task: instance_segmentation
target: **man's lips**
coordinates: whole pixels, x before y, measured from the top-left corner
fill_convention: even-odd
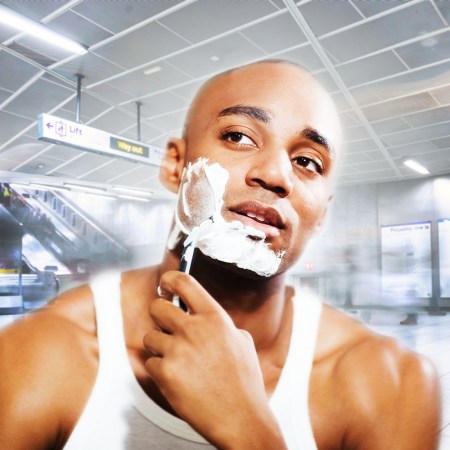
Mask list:
[[[240,221],[246,226],[250,226],[263,232],[268,237],[275,237],[280,234],[280,230],[285,228],[284,222],[279,212],[275,208],[266,206],[257,202],[245,202],[229,208],[235,219]]]

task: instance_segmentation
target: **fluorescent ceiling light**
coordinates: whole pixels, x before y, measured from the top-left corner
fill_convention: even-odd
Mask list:
[[[403,164],[413,170],[420,174],[426,175],[430,173],[425,167],[416,161],[412,159],[407,159],[403,161]]]
[[[50,191],[68,191],[68,188],[66,188],[62,186],[58,186],[48,185],[37,183],[30,183],[29,187],[34,188],[39,190]]]
[[[144,73],[145,75],[149,75],[155,73],[156,73],[162,70],[162,68],[158,65],[154,65],[156,66],[152,66],[145,70],[144,69]]]
[[[150,199],[142,197],[138,197],[129,195],[119,195],[118,197],[120,198],[133,200],[145,202],[149,202],[150,200]]]
[[[129,194],[133,196],[151,197],[154,193],[150,191],[145,191],[143,190],[130,188],[118,186],[116,186],[112,188],[115,191],[122,192],[126,194]]]
[[[106,194],[106,193],[105,189],[98,188],[69,183],[64,183],[64,187],[68,188],[85,192],[100,194]]]
[[[81,55],[87,53],[87,48],[80,44],[50,29],[41,23],[33,20],[1,4],[0,5],[0,23],[16,28],[24,33],[43,40],[51,44],[62,48],[73,53]]]

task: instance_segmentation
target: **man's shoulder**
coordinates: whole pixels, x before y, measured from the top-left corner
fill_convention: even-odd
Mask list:
[[[330,354],[333,360],[333,369],[336,376],[349,381],[353,390],[355,383],[368,383],[367,389],[373,384],[373,380],[378,380],[375,387],[379,387],[381,378],[386,389],[390,386],[394,389],[399,386],[402,376],[406,375],[410,377],[427,377],[435,375],[433,366],[427,358],[409,349],[393,338],[372,331],[365,325],[357,320],[331,308],[326,308],[330,310],[323,328],[322,333],[328,335],[324,339],[328,341],[324,346],[328,345]],[[364,373],[364,377],[357,377]]]
[[[39,442],[48,440],[54,445],[51,436],[55,437],[68,430],[82,407],[94,380],[97,366],[97,346],[95,336],[95,318],[92,307],[91,294],[89,286],[82,286],[62,295],[40,310],[20,318],[0,331],[0,371],[2,375],[0,386],[0,416],[2,424],[8,427],[12,442],[17,441],[28,443],[28,437],[20,435],[20,429],[26,429],[30,439],[35,439],[35,448],[40,448]]]
[[[372,424],[382,416],[384,420],[383,431],[393,436],[400,431],[399,421],[404,420],[419,424],[421,419],[432,428],[437,422],[436,418],[439,413],[439,393],[437,377],[434,367],[427,358],[407,348],[394,339],[374,332],[358,321],[330,308],[327,319],[331,338],[336,341],[332,350],[327,356],[330,360],[328,374],[331,380],[329,393],[333,395],[340,410],[345,411],[354,441],[364,442],[372,436],[374,443],[379,438],[374,435],[379,431],[373,430]],[[418,405],[422,412],[418,413]]]

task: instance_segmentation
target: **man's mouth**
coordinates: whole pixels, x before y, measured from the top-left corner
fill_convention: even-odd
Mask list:
[[[279,212],[274,208],[265,206],[257,202],[245,202],[229,209],[233,215],[233,219],[242,222],[245,226],[249,226],[261,231],[269,238],[275,237],[279,235],[281,230],[285,228],[284,222]]]

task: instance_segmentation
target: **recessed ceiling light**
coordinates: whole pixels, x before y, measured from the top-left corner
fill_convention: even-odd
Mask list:
[[[404,165],[415,171],[420,174],[426,175],[430,173],[423,165],[412,159],[405,159],[403,162]]]
[[[152,66],[145,70],[144,69],[144,73],[145,75],[149,75],[155,73],[156,73],[162,70],[162,68],[160,66],[156,65],[157,66]]]
[[[54,31],[37,21],[31,19],[19,13],[12,9],[0,4],[0,22],[17,29],[24,33],[43,40],[51,44],[62,48],[70,52],[75,53],[80,55],[84,54],[88,51],[86,47]]]
[[[211,56],[210,59],[212,62],[216,62],[219,61],[220,58],[217,56]]]

